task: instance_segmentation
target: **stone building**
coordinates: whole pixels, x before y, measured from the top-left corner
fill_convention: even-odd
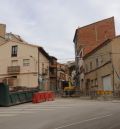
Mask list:
[[[89,94],[91,90],[92,91],[102,90],[105,91],[111,91],[115,93],[120,92],[120,36],[118,36],[112,39],[109,39],[104,42],[98,46],[90,52],[83,57],[84,63],[84,73],[85,75],[83,83],[81,85],[84,93],[85,93]]]
[[[105,19],[88,25],[81,27],[77,29],[76,28],[74,39],[73,41],[75,46],[75,53],[76,69],[76,79],[77,85],[79,85],[80,86],[83,82],[84,78],[83,61],[82,57],[86,54],[88,53],[108,39],[110,39],[114,38],[116,34],[115,33],[114,17],[110,17],[112,18]]]

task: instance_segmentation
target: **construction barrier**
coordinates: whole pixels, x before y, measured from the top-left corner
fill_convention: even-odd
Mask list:
[[[43,92],[37,92],[33,94],[32,101],[34,103],[38,103],[48,101],[53,101],[55,99],[55,95],[54,92],[50,91],[47,91]]]
[[[95,92],[99,95],[111,95],[112,93],[112,91],[109,91],[99,90]]]

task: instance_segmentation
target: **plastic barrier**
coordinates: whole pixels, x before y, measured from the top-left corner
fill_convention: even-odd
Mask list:
[[[38,92],[33,94],[32,101],[34,103],[38,103],[48,101],[53,101],[55,98],[54,92],[50,91],[46,91],[44,92]]]
[[[95,92],[99,95],[108,95],[112,94],[112,91],[109,91],[99,90]]]

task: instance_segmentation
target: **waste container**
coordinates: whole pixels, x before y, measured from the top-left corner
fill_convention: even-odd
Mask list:
[[[21,91],[13,92],[9,92],[9,86],[3,83],[0,83],[0,106],[9,106],[23,103],[32,101],[32,97],[34,93],[38,92],[38,89],[34,89],[27,91]]]

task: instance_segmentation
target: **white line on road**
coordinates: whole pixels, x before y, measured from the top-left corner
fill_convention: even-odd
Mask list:
[[[0,114],[0,117],[8,117],[17,116],[19,114]]]
[[[0,116],[2,114],[13,114],[17,113],[18,114],[23,114],[32,113],[34,112],[28,111],[3,111],[5,112],[0,112]]]
[[[88,119],[81,121],[70,124],[64,125],[53,129],[61,129],[72,126],[80,124],[91,121],[100,119],[112,116],[112,114],[106,114],[108,115],[100,116]]]
[[[22,109],[23,110],[19,109],[21,110],[5,110],[7,111],[3,110],[5,111],[0,111],[0,117],[7,117],[12,116],[10,117],[15,116],[17,116],[23,114],[28,114],[37,113],[37,111],[50,111],[55,109],[24,109],[26,110]]]

